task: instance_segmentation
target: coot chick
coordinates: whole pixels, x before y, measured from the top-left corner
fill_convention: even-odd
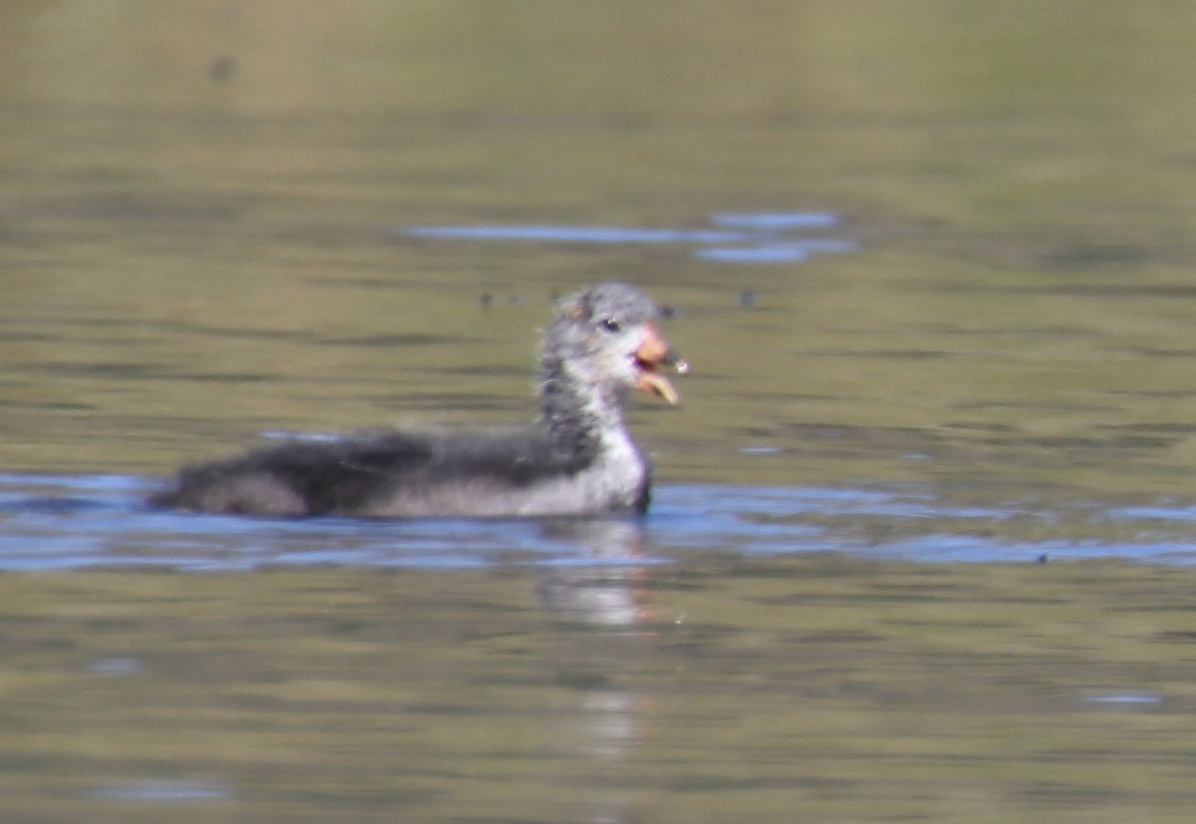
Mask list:
[[[633,285],[609,281],[562,299],[544,336],[540,357],[540,418],[533,426],[521,430],[478,432],[392,432],[351,436],[327,442],[293,440],[228,459],[185,468],[171,488],[155,494],[150,502],[155,505],[193,511],[285,517],[340,515],[382,518],[432,516],[500,517],[588,515],[645,511],[650,499],[650,468],[624,425],[623,398],[633,388],[656,394],[675,405],[680,398],[658,368],[670,364],[684,371],[653,323],[660,312],[651,299]]]

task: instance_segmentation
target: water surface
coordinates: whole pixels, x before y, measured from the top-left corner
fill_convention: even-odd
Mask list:
[[[1136,3],[616,2],[600,5],[448,0],[415,4],[58,2],[8,4],[0,14],[0,646],[0,816],[5,822],[734,821],[1186,822],[1193,805],[1193,548],[1196,396],[1195,17],[1175,0]],[[664,331],[692,364],[679,409],[637,400],[630,424],[656,463],[657,501],[645,521],[276,521],[188,516],[147,510],[142,496],[179,466],[289,432],[321,437],[355,429],[528,420],[536,340],[556,295],[607,277],[637,281],[669,308]]]
[[[1147,506],[1108,507],[1017,499],[989,505],[938,496],[932,487],[907,484],[855,488],[803,488],[696,485],[658,486],[647,518],[526,520],[418,519],[395,521],[326,517],[288,520],[199,515],[151,509],[144,495],[162,481],[126,476],[0,476],[0,571],[77,570],[134,568],[213,572],[248,571],[279,566],[357,566],[373,568],[472,569],[509,566],[541,567],[671,563],[702,550],[762,556],[832,552],[860,558],[930,562],[1018,563],[1101,558],[1184,566],[1196,563],[1196,506],[1160,501]]]

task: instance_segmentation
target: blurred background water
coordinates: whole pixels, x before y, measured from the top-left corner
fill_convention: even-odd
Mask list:
[[[1196,18],[1179,2],[800,2],[701,0],[571,4],[531,1],[97,3],[80,0],[0,6],[0,474],[1,787],[4,821],[1004,821],[1185,821],[1196,793],[1193,753],[1196,422]],[[631,425],[656,462],[657,504],[644,522],[268,522],[149,512],[142,497],[177,466],[285,433],[323,435],[364,427],[528,420],[535,345],[554,295],[608,277],[639,282],[670,310],[665,332],[692,363],[679,410],[640,400]]]

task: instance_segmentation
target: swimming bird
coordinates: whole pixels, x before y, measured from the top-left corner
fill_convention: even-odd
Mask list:
[[[651,480],[648,462],[627,431],[624,420],[623,399],[633,389],[655,394],[674,405],[680,396],[659,369],[668,365],[685,372],[688,365],[677,359],[654,322],[661,312],[644,292],[625,282],[605,282],[561,299],[543,337],[539,361],[539,418],[533,425],[515,430],[406,432],[400,431],[351,435],[329,441],[293,439],[234,457],[184,468],[172,486],[150,497],[153,505],[193,511],[283,517],[330,515],[388,518],[439,516],[490,517],[529,517],[643,513],[649,505]]]

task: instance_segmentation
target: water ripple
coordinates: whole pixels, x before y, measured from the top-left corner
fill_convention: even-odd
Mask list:
[[[929,486],[899,485],[871,488],[803,488],[678,485],[658,488],[652,513],[644,520],[567,520],[563,521],[435,519],[384,521],[326,518],[293,521],[194,515],[150,510],[141,502],[152,481],[129,476],[0,476],[0,571],[161,567],[187,571],[237,571],[266,567],[327,565],[438,569],[471,569],[498,564],[523,564],[547,567],[662,563],[685,553],[711,551],[757,554],[839,552],[865,557],[935,562],[1034,562],[1065,559],[1118,558],[1140,562],[1189,565],[1196,562],[1196,530],[1191,507],[1178,503],[1139,507],[1036,507],[1024,501],[990,506],[943,501]],[[1017,531],[1030,523],[1032,537]]]
[[[838,226],[840,219],[837,215],[820,212],[780,212],[776,213],[721,213],[710,216],[715,229],[660,229],[602,226],[579,226],[552,224],[510,225],[421,226],[398,227],[393,231],[402,236],[424,239],[480,241],[519,241],[584,244],[678,244],[696,246],[693,255],[698,259],[731,264],[777,264],[801,262],[815,255],[856,251],[858,244],[851,240],[807,236],[809,230],[829,230]]]

